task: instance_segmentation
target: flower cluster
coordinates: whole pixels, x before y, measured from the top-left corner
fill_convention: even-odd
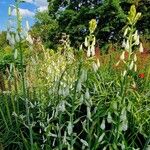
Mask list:
[[[123,74],[124,77],[129,70],[134,70],[136,73],[137,69],[137,64],[136,66],[137,58],[135,51],[134,53],[134,48],[132,47],[139,46],[139,51],[142,52],[143,52],[143,46],[141,42],[140,43],[140,38],[138,32],[135,27],[135,24],[140,17],[141,15],[141,13],[136,13],[136,9],[134,5],[132,5],[130,9],[130,11],[128,17],[128,25],[124,32],[124,37],[123,41],[122,46],[124,49],[124,50],[121,55],[120,58],[121,59],[117,62],[116,66],[122,61],[126,66],[126,68]],[[127,60],[125,59],[125,55],[128,54],[127,56]]]

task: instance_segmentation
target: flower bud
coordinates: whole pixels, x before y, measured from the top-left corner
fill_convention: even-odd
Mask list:
[[[126,131],[128,128],[128,121],[126,120],[125,119],[122,123],[122,127],[121,125],[122,131]]]
[[[125,51],[123,51],[120,57],[121,60],[124,60],[125,58]]]
[[[29,23],[30,22],[26,21],[26,28],[28,32],[30,29]]]
[[[33,39],[32,41],[31,35],[27,35],[27,36],[26,40],[31,44],[33,44]]]
[[[83,45],[81,43],[79,50],[82,50],[83,49]]]
[[[79,80],[77,86],[77,91],[80,92],[82,87],[81,82],[81,80]]]
[[[126,45],[125,39],[123,39],[122,45],[123,49]]]
[[[105,131],[104,133],[101,133],[103,134],[99,137],[98,142],[100,143],[103,139],[105,135]]]
[[[103,131],[105,128],[105,119],[103,119],[100,127]]]
[[[73,126],[71,122],[70,121],[67,128],[68,130],[68,134],[71,135],[73,131]]]
[[[124,37],[127,35],[128,31],[129,28],[126,28],[124,33]]]
[[[108,112],[107,121],[108,123],[112,123],[112,118],[110,112]]]
[[[87,106],[87,118],[91,121],[92,121],[91,116],[91,110],[89,106]]]
[[[100,62],[98,58],[97,60],[97,66],[99,69],[100,66]]]
[[[129,44],[129,40],[128,39],[125,45],[125,50],[129,50],[130,46]]]
[[[88,88],[86,89],[85,98],[88,99],[90,98],[89,90]]]
[[[129,67],[130,70],[132,70],[134,66],[134,61],[132,61]]]
[[[90,57],[91,53],[90,48],[89,46],[87,52],[87,57]]]
[[[139,45],[140,43],[139,39],[139,35],[138,34],[136,41],[135,40],[135,45]]]
[[[9,7],[8,10],[8,15],[11,16],[11,7]]]
[[[97,72],[98,68],[97,64],[94,62],[93,63],[93,68],[94,72]]]
[[[88,40],[86,36],[85,41],[84,43],[87,48],[88,46]]]
[[[10,41],[9,40],[10,45],[15,45],[15,38],[13,34],[12,35]]]
[[[136,30],[134,35],[133,38],[135,42],[135,45],[139,45],[140,41],[139,43],[139,38],[138,31]]]
[[[137,65],[135,64],[134,69],[135,73],[137,70]]]
[[[10,32],[7,32],[6,38],[9,42],[11,39],[11,37]]]
[[[117,66],[120,64],[120,61],[119,61],[114,65]]]
[[[144,50],[143,48],[143,44],[141,42],[140,45],[139,51],[142,53]]]
[[[95,54],[95,49],[94,45],[91,46],[91,51],[93,57]]]
[[[135,63],[137,61],[137,57],[135,53],[134,58]]]
[[[123,78],[127,73],[127,71],[125,69],[122,75],[123,75]]]

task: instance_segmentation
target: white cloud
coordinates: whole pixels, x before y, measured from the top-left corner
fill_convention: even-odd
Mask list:
[[[21,9],[20,7],[19,11],[21,15],[21,16],[26,17],[32,17],[36,14],[35,13],[27,9]],[[16,9],[13,9],[12,14],[12,15],[16,16]]]
[[[23,0],[28,3],[33,3],[33,0]]]
[[[47,0],[34,0],[34,4],[39,7],[46,6],[48,6],[48,4]]]
[[[34,0],[34,4],[38,7],[37,10],[37,11],[41,11],[40,12],[48,10],[48,4],[47,0]]]
[[[48,10],[48,6],[42,6],[38,8],[37,7],[37,11],[41,12],[46,11]]]

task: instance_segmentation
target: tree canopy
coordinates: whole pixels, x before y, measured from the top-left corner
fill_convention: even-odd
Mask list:
[[[84,37],[89,34],[88,27],[88,22],[92,19],[96,19],[97,23],[97,28],[95,32],[96,37],[99,44],[110,41],[112,42],[116,42],[121,39],[122,28],[126,25],[126,16],[128,13],[129,9],[132,4],[136,4],[137,11],[140,11],[142,14],[141,20],[137,23],[137,29],[146,35],[150,35],[150,16],[148,12],[150,11],[150,0],[48,0],[49,4],[49,11],[47,12],[37,13],[36,17],[37,21],[33,28],[35,32],[42,36],[44,42],[47,42],[47,46],[51,46],[59,41],[61,33],[65,33],[70,35],[70,39],[73,46],[78,46],[84,41]]]

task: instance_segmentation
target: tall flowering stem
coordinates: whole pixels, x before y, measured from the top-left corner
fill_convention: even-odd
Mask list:
[[[29,109],[29,105],[27,96],[26,87],[25,78],[24,63],[24,59],[23,55],[24,55],[23,53],[21,36],[22,28],[22,24],[21,26],[22,21],[22,17],[19,11],[19,6],[21,2],[24,2],[20,0],[17,0],[15,6],[16,11],[17,23],[17,31],[16,36],[17,34],[19,39],[18,42],[18,48],[20,53],[20,57],[21,71],[22,79],[22,83],[23,97],[26,103],[25,107],[26,107],[27,122],[28,124],[30,135],[30,142],[31,150],[33,150],[33,143],[32,128],[31,123],[29,115],[30,115]]]
[[[142,43],[140,43],[138,31],[136,29],[135,25],[136,23],[139,19],[141,15],[141,13],[137,13],[136,10],[135,6],[133,4],[130,9],[129,14],[127,18],[128,19],[128,23],[126,28],[124,32],[124,37],[123,41],[122,46],[124,49],[124,50],[121,55],[120,58],[119,63],[118,61],[117,65],[122,61],[125,65],[126,66],[124,71],[123,71],[122,75],[124,79],[127,79],[127,77],[129,74],[129,72],[134,71],[136,72],[137,70],[137,66],[136,64],[137,58],[136,54],[134,50],[134,47],[137,46],[139,47],[140,52],[142,52]],[[127,55],[127,59],[126,57]]]
[[[84,44],[86,48],[87,46],[87,57],[94,56],[95,54],[95,50],[96,38],[93,33],[94,33],[95,30],[97,26],[96,20],[94,19],[92,19],[89,23],[89,28],[90,34],[87,36],[86,36]]]
[[[123,41],[122,46],[124,49],[120,57],[120,59],[116,65],[118,65],[122,61],[125,66],[125,67],[121,75],[121,81],[120,79],[121,84],[121,88],[119,94],[119,107],[118,109],[119,113],[119,117],[115,117],[117,118],[117,126],[115,143],[117,144],[118,140],[121,135],[122,131],[126,131],[128,128],[128,123],[127,112],[130,111],[128,107],[128,103],[126,101],[126,97],[128,90],[129,89],[133,86],[135,87],[136,85],[134,80],[133,73],[137,71],[137,64],[136,66],[137,59],[136,52],[135,54],[134,47],[136,46],[140,48],[141,43],[140,42],[138,32],[135,27],[136,23],[139,19],[141,15],[141,13],[137,13],[134,5],[132,5],[129,12],[128,17],[127,16],[128,23],[125,29],[124,33],[124,37]]]

